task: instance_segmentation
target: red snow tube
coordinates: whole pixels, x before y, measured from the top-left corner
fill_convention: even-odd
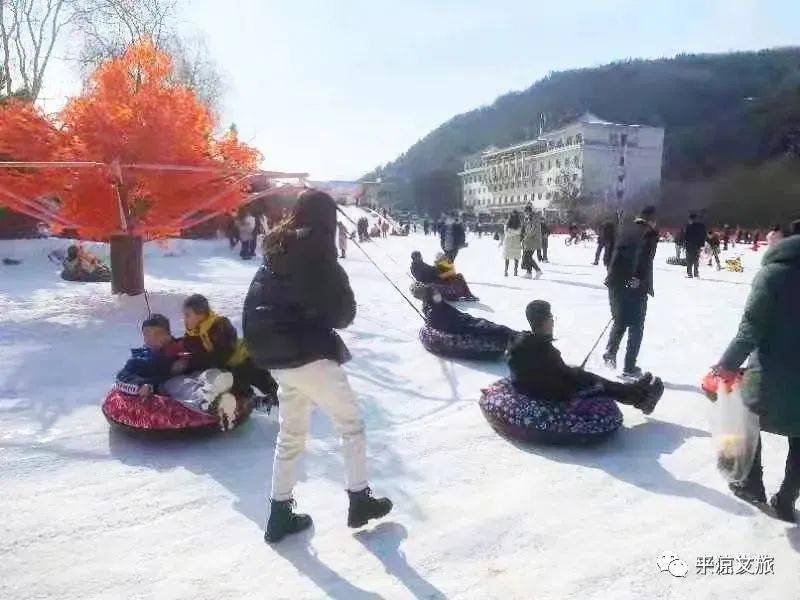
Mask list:
[[[102,407],[103,414],[110,424],[131,433],[158,435],[201,435],[222,431],[218,416],[185,405],[167,396],[155,395],[145,400],[138,396],[127,394],[117,389],[112,389],[105,398]],[[237,398],[237,426],[246,421],[253,409],[252,401],[245,398]]]

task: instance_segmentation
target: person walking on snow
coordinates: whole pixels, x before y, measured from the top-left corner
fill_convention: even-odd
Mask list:
[[[687,275],[690,279],[699,277],[699,265],[700,253],[706,242],[707,232],[705,224],[697,220],[697,216],[694,212],[689,215],[689,221],[684,229],[684,240],[686,252],[687,264]]]
[[[720,254],[720,248],[721,242],[719,234],[712,229],[709,232],[707,238],[707,243],[709,251],[707,266],[712,267],[712,260],[716,261],[717,270],[719,271],[722,269],[719,256]]]
[[[651,206],[644,208],[638,217],[624,226],[616,240],[616,245],[609,265],[608,274],[605,282],[608,288],[613,324],[603,359],[610,368],[616,369],[616,357],[624,333],[628,333],[627,346],[623,371],[623,376],[630,379],[640,377],[643,372],[636,365],[643,336],[648,297],[654,295],[653,276],[653,263],[659,238],[659,234],[655,227],[655,208]]]
[[[794,506],[800,494],[800,365],[800,247],[800,236],[793,236],[776,244],[767,251],[762,262],[762,268],[756,276],[736,335],[714,369],[715,373],[726,379],[735,377],[741,365],[749,357],[748,368],[744,374],[743,389],[748,391],[744,399],[751,411],[759,415],[761,430],[788,437],[789,451],[786,459],[784,480],[779,490],[770,500],[770,505],[776,516],[791,523],[796,521]],[[761,445],[759,441],[751,471],[743,483],[729,485],[731,490],[740,498],[752,503],[766,503],[766,495],[762,478]]]
[[[543,274],[541,269],[534,259],[534,252],[540,252],[542,235],[541,230],[540,216],[534,213],[531,207],[527,206],[525,210],[525,217],[524,228],[522,236],[522,258],[521,265],[529,279],[532,275],[532,270],[536,270],[536,279],[539,279]]]
[[[293,491],[296,480],[296,464],[305,446],[313,406],[317,405],[329,415],[341,440],[349,500],[348,527],[362,527],[371,519],[383,517],[393,509],[390,499],[373,497],[367,478],[365,426],[355,396],[342,365],[351,355],[335,330],[348,327],[356,315],[356,303],[348,278],[336,258],[336,206],[330,195],[310,189],[300,195],[290,218],[268,236],[264,262],[253,279],[244,304],[243,329],[253,359],[260,367],[271,369],[281,388],[279,415],[280,425],[273,466],[270,511],[264,538],[269,543],[276,543],[288,535],[307,529],[313,523],[310,516],[293,512]]]
[[[455,261],[460,249],[464,247],[466,242],[464,226],[449,215],[440,231],[440,243],[442,250],[451,261]]]
[[[519,213],[515,210],[513,210],[506,223],[504,230],[504,236],[502,241],[505,271],[503,276],[508,277],[508,272],[509,262],[513,259],[514,267],[514,276],[518,275],[519,260],[522,249],[522,223]]]
[[[616,228],[615,223],[611,220],[606,220],[600,227],[598,233],[598,243],[593,264],[598,266],[601,253],[603,254],[603,263],[607,268],[613,251]]]
[[[257,237],[255,217],[244,208],[237,215],[236,224],[238,231],[238,237],[241,242],[240,257],[245,260],[251,260],[255,254],[255,249]]]
[[[542,218],[541,223],[542,240],[541,247],[541,251],[537,251],[537,259],[545,263],[549,262],[548,257],[548,245],[549,241],[550,229],[546,222],[544,218]]]
[[[350,234],[344,224],[340,220],[337,224],[338,245],[340,252],[340,259],[346,259],[347,242],[349,236],[350,238]]]

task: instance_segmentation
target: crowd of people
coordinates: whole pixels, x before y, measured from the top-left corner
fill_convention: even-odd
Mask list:
[[[328,413],[341,440],[349,507],[346,523],[355,528],[391,512],[391,500],[374,496],[369,485],[364,422],[343,366],[352,356],[336,330],[348,327],[355,318],[356,302],[346,274],[336,259],[346,257],[347,242],[354,236],[337,218],[336,204],[326,193],[310,190],[301,194],[289,216],[264,235],[264,261],[255,274],[243,305],[243,340],[229,320],[214,313],[205,297],[194,294],[183,303],[184,336],[175,340],[167,316],[151,315],[142,326],[144,347],[136,349],[117,377],[120,388],[143,397],[163,392],[203,410],[229,411],[238,395],[257,395],[269,406],[279,405],[280,427],[275,452],[265,541],[275,543],[312,525],[311,516],[295,512],[294,492],[297,464],[305,446],[313,405]],[[659,239],[655,207],[645,207],[635,218],[619,223],[610,220],[600,228],[594,264],[605,264],[612,327],[602,359],[614,371],[623,336],[627,338],[621,381],[613,381],[564,363],[554,344],[554,317],[550,303],[538,299],[528,304],[525,314],[531,330],[520,334],[504,326],[465,313],[447,302],[438,286],[458,282],[470,299],[477,299],[455,267],[456,256],[467,245],[464,224],[450,216],[437,227],[441,251],[433,265],[425,263],[420,252],[412,253],[411,274],[423,287],[422,312],[427,327],[447,333],[474,335],[507,346],[510,380],[517,392],[558,403],[597,393],[651,414],[664,393],[664,383],[637,365],[645,328],[648,300],[655,292],[653,264]],[[778,242],[775,235],[755,283],[737,335],[713,371],[723,378],[733,377],[749,357],[748,373],[757,380],[749,401],[761,417],[762,429],[790,437],[784,482],[770,502],[777,517],[794,520],[794,504],[800,492],[800,381],[796,367],[800,362],[800,243],[799,235]],[[547,262],[548,229],[542,217],[530,208],[509,215],[500,242],[506,277],[513,262],[513,275],[541,276],[540,262]],[[687,254],[687,275],[697,276],[699,250],[711,235],[694,214],[683,231]],[[730,485],[735,495],[753,503],[765,503],[760,452],[746,481]],[[247,234],[255,232],[246,214],[239,214]],[[360,238],[364,229],[360,220],[355,231]],[[250,239],[239,229],[239,242]]]

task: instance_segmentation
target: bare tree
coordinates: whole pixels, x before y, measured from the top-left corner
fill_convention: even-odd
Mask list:
[[[66,27],[78,19],[83,12],[79,0],[0,0],[0,43],[3,52],[0,70],[0,80],[5,95],[9,96],[16,92],[33,100],[37,99],[41,91],[46,70],[50,62],[55,44]]]
[[[214,114],[220,113],[225,84],[223,78],[211,57],[203,36],[197,33],[186,36],[179,34],[176,27],[180,0],[84,0],[87,8],[78,24],[79,31],[83,38],[83,45],[80,56],[81,67],[84,77],[104,60],[118,56],[131,44],[145,38],[152,40],[157,46],[172,56],[175,68],[175,80],[193,89]]]
[[[177,18],[178,0],[84,0],[86,9],[76,27],[83,39],[83,43],[79,58],[84,76],[105,60],[120,56],[129,45],[144,38],[150,38],[159,48],[175,35],[175,22]]]
[[[164,49],[171,54],[174,62],[175,80],[195,91],[199,97],[213,114],[217,116],[221,113],[226,83],[216,64],[212,59],[204,37],[198,33],[188,36],[174,35],[165,42]]]

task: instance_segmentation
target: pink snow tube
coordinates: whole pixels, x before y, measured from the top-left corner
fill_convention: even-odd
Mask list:
[[[167,396],[155,395],[145,400],[138,396],[127,394],[117,389],[111,389],[102,405],[103,414],[110,424],[132,433],[148,434],[187,435],[209,434],[221,430],[218,416],[185,405]],[[249,399],[237,398],[237,424],[244,422],[252,412],[253,406]]]

